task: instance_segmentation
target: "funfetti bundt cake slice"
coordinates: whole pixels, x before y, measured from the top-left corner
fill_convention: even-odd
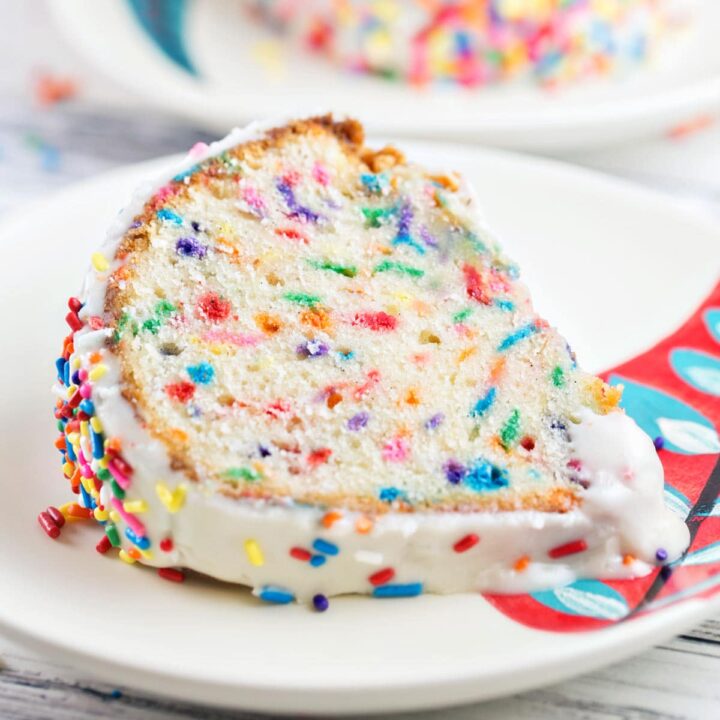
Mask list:
[[[563,338],[535,313],[517,270],[479,220],[473,199],[458,177],[409,164],[395,148],[367,149],[360,124],[327,116],[236,131],[219,144],[194,148],[189,159],[168,182],[142,193],[123,215],[93,264],[82,298],[70,300],[70,329],[57,365],[60,384],[57,408],[64,473],[80,500],[62,508],[67,516],[92,515],[105,527],[99,549],[120,548],[120,558],[161,567],[172,578],[184,567],[249,586],[266,601],[314,598],[322,610],[329,595],[366,592],[380,597],[474,590],[510,591],[560,584],[582,576],[625,577],[645,573],[655,561],[675,559],[687,543],[687,529],[663,506],[663,472],[650,439],[617,407],[621,391],[580,370]]]

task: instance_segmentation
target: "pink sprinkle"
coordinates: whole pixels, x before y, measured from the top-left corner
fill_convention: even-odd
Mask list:
[[[266,209],[265,203],[264,201],[256,189],[251,186],[244,185],[241,189],[241,195],[243,200],[254,210],[259,214],[263,214]]]
[[[126,524],[134,533],[140,537],[147,537],[146,527],[137,519],[137,517],[125,511],[122,502],[117,498],[112,498],[110,501],[113,507],[118,513]]]
[[[189,157],[193,158],[197,158],[206,154],[206,153],[209,148],[208,144],[202,142],[198,142],[192,146],[188,153]]]
[[[315,180],[323,186],[327,186],[330,180],[330,176],[327,170],[320,162],[316,162],[313,168],[312,175]]]
[[[88,372],[85,368],[81,368],[78,372],[79,377],[82,382],[86,381],[88,376]]]
[[[206,332],[201,338],[207,342],[225,342],[240,347],[256,346],[265,339],[260,335],[242,334],[218,329]]]
[[[164,203],[168,199],[177,194],[180,190],[182,186],[178,185],[175,187],[170,184],[167,184],[159,189],[152,198],[154,205],[158,206]]]
[[[92,389],[89,383],[82,383],[79,390],[81,396],[85,399],[90,398],[92,393]]]
[[[382,455],[383,459],[390,462],[402,462],[407,459],[410,453],[409,445],[405,439],[401,437],[396,437],[390,441],[382,448]]]
[[[108,464],[108,469],[120,487],[124,490],[129,489],[130,485],[130,478],[122,472],[114,458]]]
[[[102,329],[104,326],[102,318],[98,316],[92,316],[88,318],[88,324],[91,329],[96,330]]]

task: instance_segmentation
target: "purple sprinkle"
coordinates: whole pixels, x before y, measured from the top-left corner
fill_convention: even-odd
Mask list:
[[[271,451],[266,447],[261,444],[258,445],[258,450],[260,454],[260,456],[264,458],[267,457],[271,456]]]
[[[659,451],[663,449],[665,445],[665,441],[663,437],[662,436],[658,436],[654,438],[653,443],[656,450],[657,451]]]
[[[430,247],[437,248],[438,244],[437,240],[433,237],[426,226],[422,226],[420,230],[420,237],[425,244]]]
[[[196,221],[192,221],[191,224],[192,229],[196,232],[200,232],[200,226],[198,222]]]
[[[276,188],[282,196],[288,208],[291,212],[291,217],[296,217],[304,221],[316,223],[323,219],[320,215],[309,208],[300,204],[297,200],[293,189],[291,185],[285,181],[281,181],[276,184]]]
[[[300,356],[306,358],[315,358],[325,356],[329,351],[329,347],[323,342],[316,340],[310,340],[296,347],[296,353]]]
[[[656,552],[656,559],[660,562],[664,562],[668,559],[668,555],[667,551],[663,548],[659,548]]]
[[[426,421],[424,425],[426,429],[431,430],[436,428],[444,421],[445,417],[443,413],[437,413],[431,417]]]
[[[443,467],[447,480],[452,484],[459,484],[463,479],[467,473],[465,466],[457,460],[450,460],[445,463]]]
[[[207,247],[198,242],[195,238],[185,237],[178,240],[176,244],[176,253],[181,255],[203,259],[207,253]]]
[[[136,220],[138,221],[134,221],[130,226],[130,229],[134,229],[140,227],[142,223],[140,222],[142,221]]]
[[[329,601],[327,597],[322,594],[316,594],[313,598],[313,605],[315,609],[319,612],[325,612],[329,607]]]
[[[357,431],[363,428],[367,425],[370,416],[367,412],[363,411],[349,418],[347,425],[348,429],[352,431]]]

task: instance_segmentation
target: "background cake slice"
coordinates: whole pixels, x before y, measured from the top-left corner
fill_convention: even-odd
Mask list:
[[[359,123],[327,116],[237,131],[216,146],[198,147],[171,180],[137,197],[94,260],[82,298],[71,301],[68,321],[72,329],[57,365],[61,386],[57,408],[65,475],[106,531],[105,548],[119,546],[122,559],[164,567],[185,567],[252,587],[262,599],[279,602],[360,591],[382,597],[471,590],[509,591],[560,584],[582,576],[625,577],[648,572],[651,563],[677,558],[687,543],[687,528],[662,505],[662,470],[651,441],[618,407],[621,391],[580,370],[564,339],[535,313],[516,269],[478,218],[474,200],[458,177],[411,165],[396,148],[369,150]]]

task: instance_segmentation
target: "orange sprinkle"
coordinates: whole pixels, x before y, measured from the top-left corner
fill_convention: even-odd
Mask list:
[[[373,528],[374,524],[371,518],[370,518],[365,515],[361,515],[356,521],[355,526],[356,532],[360,534],[367,534],[371,532]]]
[[[342,513],[335,511],[330,511],[325,514],[321,520],[321,524],[326,528],[330,528],[336,522],[342,518]]]
[[[669,130],[668,135],[671,139],[678,140],[708,128],[713,125],[716,121],[714,117],[710,115],[701,115],[685,122],[677,125]]]
[[[491,369],[490,374],[489,381],[491,385],[495,385],[503,372],[505,368],[505,364],[506,362],[504,358],[499,358],[493,365]]]
[[[269,335],[272,335],[278,332],[282,327],[282,323],[279,317],[271,314],[262,312],[255,315],[255,323],[261,331]]]
[[[95,364],[98,362],[102,359],[102,353],[98,351],[91,353],[89,360],[90,359],[91,364]]]
[[[127,554],[132,558],[135,560],[138,560],[142,558],[141,554],[137,548],[131,547],[131,548],[127,550]]]
[[[183,430],[179,428],[170,428],[168,431],[168,435],[170,439],[183,444],[187,442],[189,438],[187,433]]]
[[[476,347],[468,347],[463,350],[459,353],[457,363],[459,364],[463,362],[475,353],[477,349]]]
[[[344,399],[341,394],[333,390],[328,397],[326,403],[328,408],[332,409]]]
[[[528,566],[530,562],[530,556],[524,555],[514,562],[513,568],[517,572],[523,572]]]
[[[332,324],[329,313],[326,309],[320,307],[316,307],[305,310],[301,313],[300,318],[301,322],[304,324],[319,330],[326,330],[331,327]]]
[[[105,449],[110,454],[119,454],[121,451],[121,442],[120,437],[114,436],[107,439]]]
[[[415,388],[410,388],[405,395],[404,402],[412,406],[416,406],[420,404],[420,400],[418,392]]]
[[[636,559],[632,554],[625,554],[623,557],[623,565],[628,566],[634,563]]]

